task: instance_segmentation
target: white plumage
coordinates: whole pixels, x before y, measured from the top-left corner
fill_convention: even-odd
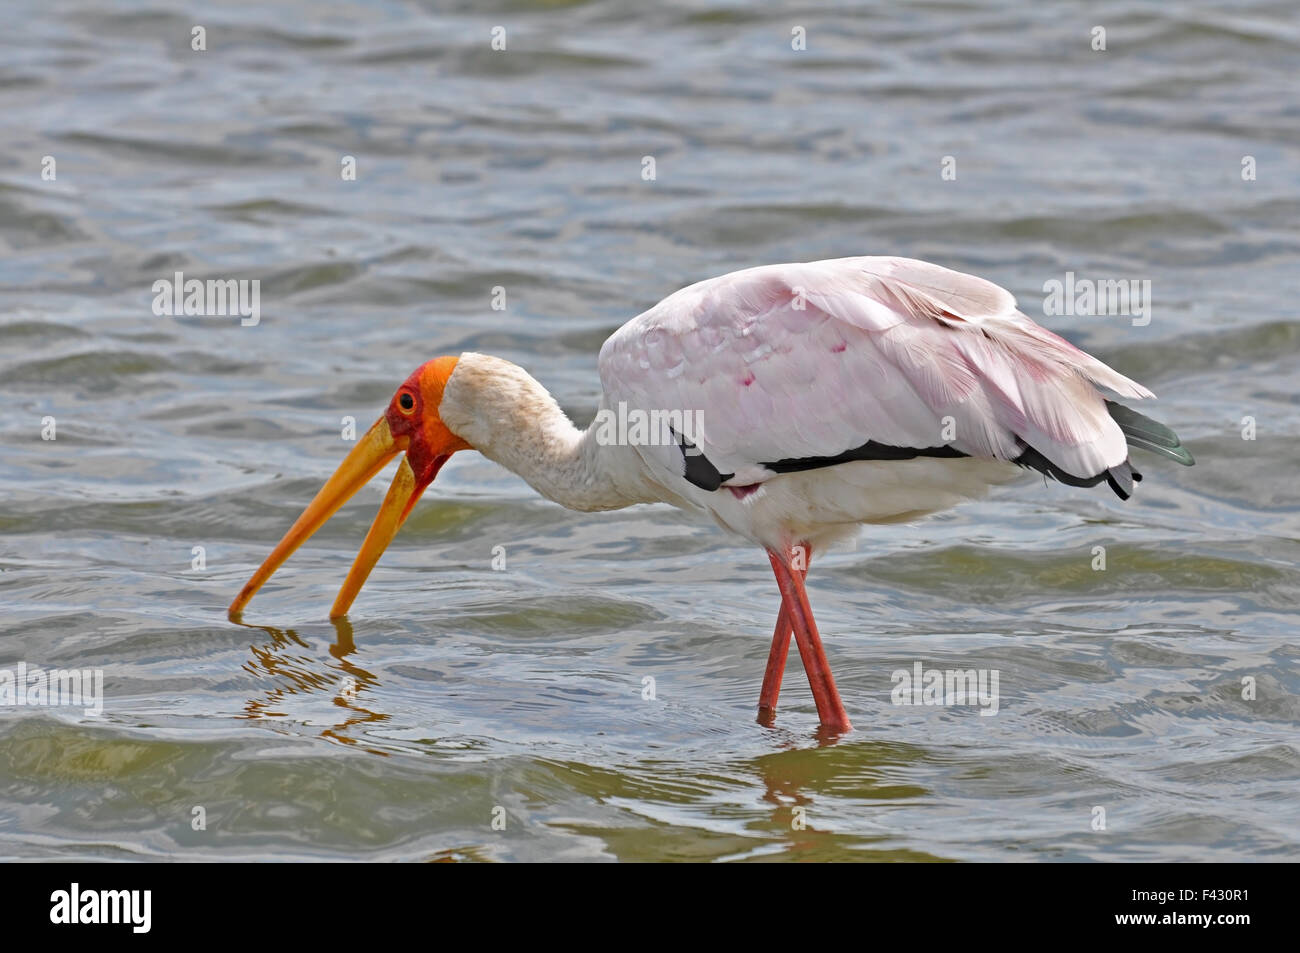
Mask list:
[[[621,327],[602,346],[599,364],[607,408],[698,411],[701,425],[695,446],[724,479],[721,492],[702,489],[685,480],[683,453],[675,446],[655,445],[636,448],[653,480],[670,493],[714,514],[728,528],[773,549],[801,539],[817,543],[850,530],[855,523],[895,519],[938,509],[1016,476],[1015,460],[1031,447],[1074,478],[1092,478],[1127,460],[1126,437],[1108,412],[1098,384],[1126,397],[1152,397],[1149,391],[1034,323],[1017,310],[1013,295],[993,283],[918,260],[892,257],[863,257],[752,268],[684,287]],[[869,442],[897,448],[950,448],[968,456],[854,462],[782,474],[764,463],[837,456]],[[739,496],[728,488],[759,486]]]

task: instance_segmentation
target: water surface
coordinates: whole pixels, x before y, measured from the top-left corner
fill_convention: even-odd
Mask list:
[[[1300,286],[1300,35],[1289,3],[1263,2],[1178,10],[1135,2],[1024,6],[983,3],[776,6],[719,3],[96,3],[72,0],[0,9],[0,664],[103,669],[105,709],[0,708],[0,856],[43,859],[762,860],[1289,860],[1300,842],[1296,403]],[[382,476],[281,570],[235,626],[224,607],[345,453],[343,417],[365,428],[419,361],[479,349],[526,365],[584,425],[597,408],[596,352],[607,333],[679,286],[742,266],[856,254],[902,254],[978,273],[1011,289],[1025,311],[1158,392],[1158,409],[1198,457],[1192,470],[1134,457],[1147,478],[1132,501],[1031,479],[946,515],[865,531],[854,547],[818,556],[809,587],[856,733],[821,745],[807,684],[793,659],[774,728],[753,721],[778,596],[763,554],[664,506],[585,516],[556,508],[474,453],[452,460],[378,567],[345,624],[326,613],[384,491]],[[154,315],[152,283],[175,274],[261,280],[261,320]],[[1152,319],[1042,315],[1043,284],[1066,274],[1151,280]],[[924,667],[998,670],[1000,709],[893,705],[891,672]],[[1107,27],[1107,50],[1090,48],[1094,25]],[[507,50],[490,49],[492,27],[505,26]],[[206,51],[191,50],[193,26],[206,27]]]

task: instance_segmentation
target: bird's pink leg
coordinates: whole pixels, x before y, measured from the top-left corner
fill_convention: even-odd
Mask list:
[[[774,719],[775,711],[785,667],[792,630],[784,599],[778,614],[760,695],[758,714],[758,723],[766,725],[770,725]]]
[[[779,611],[759,699],[758,722],[766,726],[773,723],[788,653],[790,639],[793,632],[790,615],[783,594],[781,607]],[[811,548],[805,544],[804,549],[806,555],[805,566],[802,570],[792,570],[805,576],[811,560]]]
[[[834,732],[846,732],[852,727],[837,691],[813,616],[802,577],[788,566],[785,558],[770,549],[768,553],[787,610],[802,660],[814,697],[820,721],[824,728]]]

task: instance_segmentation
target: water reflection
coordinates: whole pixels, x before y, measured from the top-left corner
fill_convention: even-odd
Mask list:
[[[761,800],[772,806],[768,820],[753,826],[765,832],[782,834],[783,853],[802,860],[831,859],[847,848],[862,852],[862,860],[944,860],[948,858],[889,844],[895,838],[874,818],[892,810],[895,802],[913,802],[933,799],[931,790],[910,781],[898,784],[889,779],[903,770],[911,779],[926,756],[921,749],[893,743],[854,741],[832,748],[837,738],[813,748],[798,746],[792,742],[787,749],[747,760],[742,767],[762,786]]]
[[[336,638],[327,648],[333,662],[325,659],[294,630],[236,622],[246,628],[259,630],[269,636],[269,641],[250,646],[251,658],[241,667],[258,678],[269,678],[273,683],[258,696],[248,699],[243,707],[245,719],[296,718],[305,724],[315,719],[303,713],[292,699],[307,696],[331,696],[332,704],[345,712],[342,719],[321,729],[319,736],[347,745],[357,745],[365,737],[365,726],[388,721],[391,715],[366,706],[373,705],[379,683],[378,677],[349,658],[357,652],[352,624],[345,619],[331,620]],[[384,756],[388,753],[363,743],[360,748]]]

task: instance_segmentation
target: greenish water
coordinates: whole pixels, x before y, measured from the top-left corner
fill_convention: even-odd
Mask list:
[[[0,855],[9,858],[539,860],[1292,860],[1300,843],[1296,367],[1300,352],[1300,120],[1295,87],[1300,41],[1289,4],[1260,2],[1200,13],[1131,2],[1028,6],[964,3],[778,8],[712,3],[172,5],[0,4],[0,665],[103,670],[103,709],[0,705]],[[1030,479],[976,504],[911,524],[866,529],[855,547],[818,556],[809,589],[856,733],[823,745],[799,662],[792,660],[775,727],[753,722],[778,597],[764,555],[666,507],[583,516],[556,508],[474,453],[457,455],[422,501],[356,603],[349,623],[329,624],[326,613],[387,484],[381,476],[286,565],[234,626],[224,607],[343,456],[342,417],[366,427],[415,364],[437,354],[485,350],[526,365],[582,424],[597,408],[596,351],[609,331],[683,284],[738,267],[857,254],[904,254],[978,273],[1011,289],[1024,310],[1158,392],[1154,414],[1173,425],[1198,458],[1193,470],[1134,458],[1146,477],[1133,501]],[[1066,274],[1152,280],[1152,320],[1042,315],[1043,283]],[[154,315],[152,283],[174,275],[261,280],[261,320]],[[892,704],[893,671],[924,668],[997,670],[999,710]],[[1107,51],[1089,48],[1093,25],[1107,26]],[[193,25],[206,26],[207,51],[190,50]],[[494,25],[506,26],[507,51],[489,48]],[[791,50],[793,27],[806,27],[807,50]]]

